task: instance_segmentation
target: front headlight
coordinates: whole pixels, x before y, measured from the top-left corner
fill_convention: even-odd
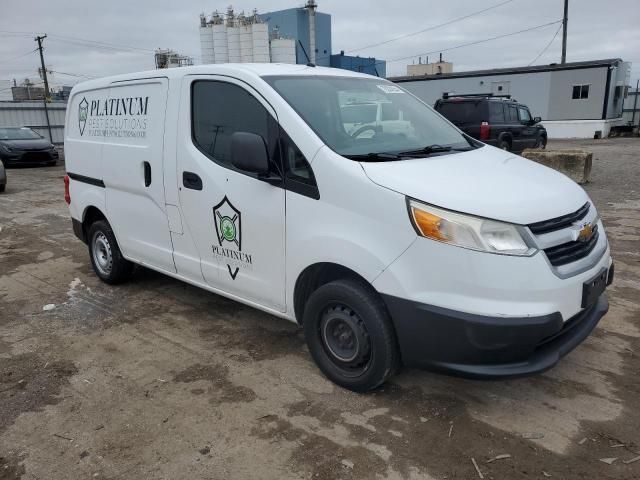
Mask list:
[[[409,208],[412,222],[416,230],[421,236],[434,240],[465,248],[497,254],[524,256],[532,256],[537,250],[528,246],[520,234],[516,226],[511,224],[454,212],[421,203],[414,200],[409,200]]]

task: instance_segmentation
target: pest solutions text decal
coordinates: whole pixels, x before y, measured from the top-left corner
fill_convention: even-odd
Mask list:
[[[78,121],[81,137],[86,132],[88,136],[113,137],[124,137],[145,138],[148,124],[149,96],[141,97],[129,97],[88,100],[84,97],[79,105]]]

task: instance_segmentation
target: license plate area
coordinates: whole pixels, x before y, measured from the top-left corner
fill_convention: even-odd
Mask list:
[[[604,291],[607,284],[607,269],[603,268],[599,273],[588,281],[583,283],[582,299],[581,308],[587,308],[593,305]]]

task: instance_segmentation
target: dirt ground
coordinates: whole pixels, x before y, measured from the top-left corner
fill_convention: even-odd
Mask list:
[[[640,139],[623,138],[594,141],[552,142],[548,148],[578,146],[594,151],[593,182],[586,186],[604,220],[616,262],[616,281],[609,291],[611,310],[591,336],[549,373],[515,381],[469,381],[414,370],[404,371],[389,384],[373,394],[359,395],[341,389],[326,381],[311,361],[300,330],[290,323],[141,268],[130,283],[114,288],[100,282],[92,272],[86,247],[74,237],[63,195],[63,167],[9,170],[7,192],[0,197],[0,479],[60,479],[83,478],[136,479],[480,479],[474,461],[485,479],[557,478],[640,479],[640,462],[624,463],[640,453]]]

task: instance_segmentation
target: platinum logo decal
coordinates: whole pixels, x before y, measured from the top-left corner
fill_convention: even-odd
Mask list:
[[[235,280],[240,269],[251,269],[252,265],[252,255],[242,251],[242,247],[241,212],[233,206],[226,196],[225,196],[221,202],[213,208],[214,222],[218,244],[212,246],[213,253],[219,260],[227,263],[228,272],[233,280]]]

